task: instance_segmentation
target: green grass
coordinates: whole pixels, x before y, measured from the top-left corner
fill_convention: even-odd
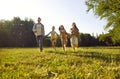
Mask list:
[[[74,53],[71,48],[67,48],[67,52],[64,53],[62,49],[63,48],[57,48],[57,50],[56,52],[51,49],[53,48],[44,48],[44,50],[41,54],[39,51],[39,48],[0,48],[0,79],[120,79],[120,47],[79,47]]]

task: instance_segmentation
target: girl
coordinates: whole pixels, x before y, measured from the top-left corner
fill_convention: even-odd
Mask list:
[[[55,32],[55,27],[53,25],[52,29],[53,30],[46,35],[47,37],[50,33],[51,35],[51,40],[53,49],[56,51],[56,42],[58,34]]]
[[[62,24],[59,28],[60,34],[61,42],[64,52],[66,51],[67,39],[68,34],[67,33],[63,25]]]

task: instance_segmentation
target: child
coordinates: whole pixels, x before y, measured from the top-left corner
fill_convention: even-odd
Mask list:
[[[72,23],[71,34],[71,38],[70,39],[71,45],[74,51],[75,51],[75,48],[78,47],[78,42],[79,34],[79,30],[74,22]]]
[[[66,51],[67,39],[68,34],[67,33],[63,25],[62,24],[59,28],[61,40],[61,42],[64,52]]]
[[[47,37],[50,33],[51,35],[51,40],[53,49],[56,51],[56,45],[57,35],[58,35],[55,31],[55,27],[53,25],[52,29],[53,30],[46,35]]]

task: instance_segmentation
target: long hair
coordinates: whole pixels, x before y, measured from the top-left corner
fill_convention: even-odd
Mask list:
[[[75,26],[73,27],[79,31],[79,29],[77,27],[75,21],[74,23],[73,21],[72,26]]]
[[[66,31],[63,25],[60,25],[59,28],[59,32],[61,29],[61,27]]]

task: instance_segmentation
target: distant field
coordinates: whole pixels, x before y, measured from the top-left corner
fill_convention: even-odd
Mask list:
[[[0,79],[120,79],[120,47],[79,47],[74,53],[71,48],[67,48],[67,52],[64,53],[62,49],[63,48],[57,48],[56,52],[51,49],[53,48],[44,48],[44,50],[41,54],[39,51],[39,48],[0,48]]]

